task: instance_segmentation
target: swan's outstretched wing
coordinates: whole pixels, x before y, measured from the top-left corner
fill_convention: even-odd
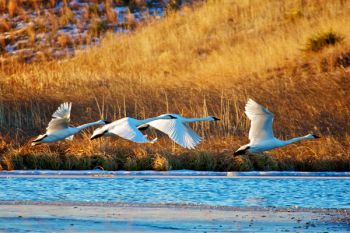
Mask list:
[[[148,143],[152,142],[148,140],[146,136],[141,133],[141,132],[132,121],[135,119],[129,118],[124,118],[105,126],[108,127],[108,133],[117,135],[125,139],[130,140],[137,143]]]
[[[251,124],[249,132],[249,138],[251,143],[254,144],[263,141],[271,139],[274,137],[272,127],[274,114],[262,106],[251,99],[249,99],[245,107],[245,112],[247,116],[250,120]]]
[[[72,103],[64,102],[66,103],[61,104],[57,110],[53,113],[52,117],[55,118],[61,118],[70,119],[70,115]]]
[[[47,128],[46,129],[48,134],[49,134],[56,131],[68,128],[69,126],[70,119],[70,115],[72,103],[64,102],[66,103],[61,104],[59,108],[53,113],[52,117],[53,117],[49,123]]]
[[[185,148],[192,149],[194,149],[196,145],[198,145],[202,139],[201,138],[201,137],[194,132],[188,125],[184,123],[179,119],[170,119],[168,120],[164,119],[160,119],[162,120],[157,120],[149,122],[148,124],[153,127],[165,133],[166,134],[174,141],[178,144]]]

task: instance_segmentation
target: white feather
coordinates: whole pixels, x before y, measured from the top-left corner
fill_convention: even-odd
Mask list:
[[[156,120],[149,123],[149,125],[161,131],[166,134],[175,142],[185,148],[193,149],[201,142],[202,138],[188,126],[188,122],[203,121],[213,121],[214,119],[213,117],[197,118],[185,118],[180,115],[176,114],[170,114],[176,117],[176,119],[164,120]]]
[[[137,129],[137,120],[132,118],[127,117],[116,121],[110,124],[105,126],[108,131],[108,133],[112,134],[117,135],[125,139],[138,143],[146,143],[150,142],[141,132],[141,131]]]
[[[45,133],[53,133],[53,132],[61,130],[66,129],[69,127],[70,117],[71,108],[72,104],[67,102],[61,104],[57,110],[53,113],[52,117],[53,117],[49,123],[47,129],[46,127],[47,132]]]
[[[152,141],[148,140],[147,135],[143,135],[141,131],[137,127],[143,127],[155,120],[162,119],[171,119],[170,115],[165,114],[157,117],[145,119],[146,120],[140,120],[128,117],[123,118],[115,121],[109,124],[95,130],[90,138],[92,139],[96,138],[100,136],[116,135],[125,139],[138,143],[153,143],[158,139],[153,139]]]
[[[46,129],[46,134],[40,135],[33,141],[32,145],[36,145],[42,143],[50,142],[54,142],[65,139],[69,140],[73,140],[74,134],[78,133],[79,131],[83,129],[94,125],[98,125],[105,124],[105,121],[101,120],[76,127],[70,127],[69,125],[70,119],[70,115],[72,103],[64,102],[66,103],[61,104],[57,110],[52,114],[52,118],[48,125]]]
[[[249,132],[249,139],[251,143],[257,143],[268,140],[272,138],[274,138],[272,126],[273,122],[274,115],[268,110],[251,99],[249,99],[245,107],[245,112],[247,116],[250,120],[251,124]]]
[[[245,107],[245,112],[247,116],[251,122],[249,133],[249,143],[240,147],[235,153],[236,155],[243,154],[247,151],[254,153],[266,151],[276,148],[285,146],[289,144],[297,142],[302,140],[311,139],[317,138],[317,136],[310,134],[300,137],[295,138],[285,141],[275,138],[274,135],[272,126],[274,117],[273,113],[268,110],[256,102],[251,99],[249,99]]]

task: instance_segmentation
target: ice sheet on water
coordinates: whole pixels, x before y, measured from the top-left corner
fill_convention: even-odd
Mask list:
[[[107,171],[95,169],[96,170],[20,170],[4,171],[0,171],[0,176],[30,175],[34,175],[67,176],[83,176],[100,175],[123,176],[185,176],[198,177],[202,176],[223,177],[252,177],[250,176],[259,177],[325,177],[350,177],[350,172],[308,172],[286,171],[260,171],[238,172],[226,172],[204,171],[184,170],[162,171],[145,170],[141,171]]]

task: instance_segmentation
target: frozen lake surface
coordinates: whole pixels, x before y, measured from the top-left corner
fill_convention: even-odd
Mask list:
[[[329,172],[311,173],[289,172],[237,172],[233,173],[219,172],[179,171],[164,172],[146,171],[139,172],[118,171],[114,172],[93,170],[94,171],[6,171],[0,172],[0,201],[37,201],[82,202],[106,202],[128,204],[168,204],[240,207],[296,207],[319,208],[350,208],[350,172]]]

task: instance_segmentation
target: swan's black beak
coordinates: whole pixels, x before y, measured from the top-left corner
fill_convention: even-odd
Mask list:
[[[316,139],[321,138],[321,137],[315,134],[313,134],[313,137]]]
[[[139,129],[137,130],[143,131],[147,130],[149,127],[149,125],[148,124],[145,124],[141,125],[137,127]]]
[[[247,150],[251,148],[249,146],[243,149],[239,149],[234,152],[234,156],[243,155],[247,153],[249,151]]]
[[[112,122],[104,120],[102,121],[106,124],[110,124]]]
[[[170,119],[176,119],[178,118],[172,115],[169,115]]]
[[[97,135],[93,135],[90,139],[91,140],[93,140],[103,136],[103,134],[95,134]]]
[[[245,154],[245,150],[238,150],[234,152],[234,156],[243,155]]]
[[[219,121],[220,119],[214,116],[212,117],[214,121]]]

